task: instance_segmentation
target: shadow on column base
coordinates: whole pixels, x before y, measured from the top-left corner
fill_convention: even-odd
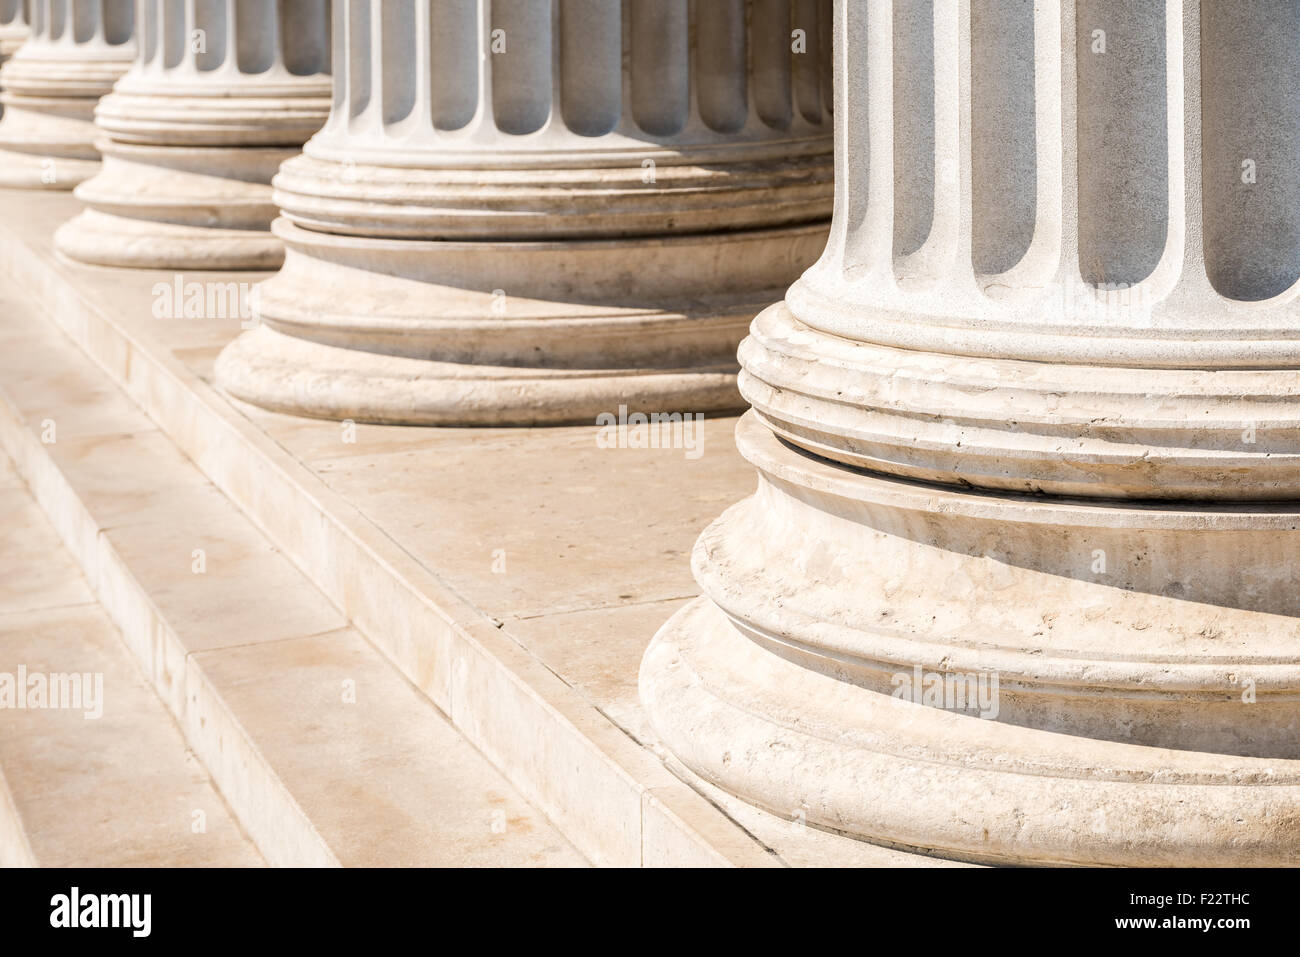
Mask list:
[[[593,424],[602,413],[618,414],[621,405],[631,412],[733,413],[744,406],[736,387],[735,363],[676,370],[581,370],[471,365],[374,353],[305,341],[263,326],[240,337],[222,352],[215,369],[219,386],[234,397],[270,410],[311,417],[381,424],[457,426],[513,426]]]
[[[724,514],[699,540],[693,566],[705,595],[670,619],[642,660],[639,691],[653,727],[665,746],[692,772],[755,806],[867,841],[980,863],[1164,866],[1293,865],[1300,860],[1300,659],[1295,652],[1300,613],[1283,567],[1300,513],[1286,508],[1145,506],[963,492],[874,476],[809,456],[783,444],[751,413],[738,426],[738,446],[760,470],[760,491]]]

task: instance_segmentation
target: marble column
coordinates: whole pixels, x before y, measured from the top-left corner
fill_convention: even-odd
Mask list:
[[[904,2],[836,0],[836,204],[830,241],[819,262],[757,319],[741,349],[741,390],[754,407],[738,425],[738,445],[760,474],[758,494],[729,509],[699,539],[692,566],[704,594],[663,626],[642,661],[640,694],[662,743],[696,774],[758,806],[860,839],[980,862],[1176,865],[1295,864],[1300,858],[1300,365],[1295,307],[1300,265],[1300,5],[1261,2]]]
[[[283,260],[283,245],[269,231],[277,212],[269,186],[274,173],[326,121],[330,100],[330,0],[138,0],[139,53],[135,63],[95,112],[104,164],[99,174],[76,189],[87,210],[59,230],[56,245],[71,258],[105,265],[156,268],[276,268]]]
[[[12,55],[28,36],[26,0],[0,0],[0,65]]]
[[[97,171],[99,163],[93,120],[94,106],[128,68],[134,53],[132,0],[28,0],[30,38],[8,59],[0,73],[0,103],[5,109],[0,121],[0,186],[70,190]]]
[[[704,412],[737,406],[735,349],[751,316],[814,260],[826,238],[832,191],[829,103],[829,4],[823,0],[631,0],[625,3],[590,0],[344,0],[335,4],[335,87],[330,121],[274,179],[281,216],[272,229],[288,247],[285,267],[259,290],[260,327],[230,345],[217,364],[218,383],[241,400],[300,414],[381,422],[483,425],[586,422],[619,409]]]

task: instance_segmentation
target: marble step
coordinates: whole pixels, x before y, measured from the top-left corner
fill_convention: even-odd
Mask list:
[[[136,666],[119,633],[5,455],[0,455],[0,658],[0,866],[263,866],[264,860],[236,822],[171,715]]]
[[[0,293],[0,444],[85,575],[89,593],[118,628],[139,670],[154,687],[159,716],[175,720],[197,760],[191,769],[201,784],[208,775],[260,856],[271,865],[583,866],[587,860],[345,618],[82,352],[37,314],[35,304],[9,288]],[[71,821],[66,829],[69,863],[104,864],[89,844],[77,850],[77,837],[89,823]],[[121,784],[132,801],[161,800],[146,777],[133,783],[128,769]],[[78,753],[64,755],[68,772],[95,762]],[[9,781],[21,811],[21,781]],[[177,732],[177,756],[186,753]]]

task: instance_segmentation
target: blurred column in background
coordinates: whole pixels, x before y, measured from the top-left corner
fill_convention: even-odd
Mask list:
[[[93,115],[96,103],[128,68],[134,53],[132,0],[28,0],[30,37],[0,69],[0,104],[5,109],[0,121],[0,186],[69,190],[95,173],[99,164]],[[1,7],[13,0],[0,0]]]
[[[277,213],[269,187],[274,172],[326,121],[330,99],[330,0],[140,0],[137,61],[96,110],[103,170],[75,191],[88,209],[58,231],[57,246],[72,258],[106,265],[163,268],[275,268],[283,259],[283,246],[268,230]]]

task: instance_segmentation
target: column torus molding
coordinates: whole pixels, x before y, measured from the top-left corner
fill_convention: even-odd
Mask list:
[[[87,210],[59,230],[56,245],[72,258],[105,265],[156,268],[276,268],[283,260],[283,246],[268,229],[277,212],[269,185],[274,174],[327,119],[330,101],[330,0],[138,0],[139,52],[135,63],[95,111],[104,166],[99,174],[76,189]]]
[[[30,36],[0,68],[0,104],[5,109],[0,120],[0,186],[69,190],[93,174],[98,168],[93,112],[98,99],[110,91],[114,82],[127,70],[134,53],[132,0],[26,0]],[[12,0],[0,0],[1,7]]]
[[[617,408],[705,411],[737,407],[735,350],[751,317],[814,261],[825,240],[832,197],[828,0],[626,0],[426,0],[407,2],[336,2],[334,104],[327,124],[275,178],[275,197],[283,212],[273,229],[288,247],[284,269],[258,290],[261,327],[233,343],[218,362],[218,381],[237,397],[271,408],[311,415],[383,422],[474,424],[580,423]]]
[[[726,512],[699,539],[692,565],[704,594],[661,628],[642,663],[641,696],[662,743],[698,775],[753,804],[861,839],[972,861],[1125,865],[1280,865],[1300,861],[1300,591],[1295,585],[1300,523],[1300,327],[1295,323],[1300,257],[1300,4],[1094,1],[991,3],[836,0],[836,203],[830,239],[820,261],[755,321],[741,349],[741,390],[753,407],[738,426],[738,446],[759,471],[759,492]]]

